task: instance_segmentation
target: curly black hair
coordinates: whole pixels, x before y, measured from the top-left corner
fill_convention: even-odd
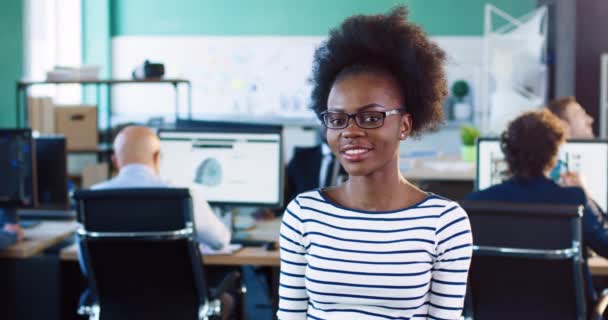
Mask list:
[[[442,103],[447,93],[447,86],[443,67],[446,57],[445,52],[427,38],[426,33],[418,26],[407,20],[408,11],[406,7],[400,5],[384,15],[358,15],[348,18],[337,28],[330,31],[329,39],[316,50],[314,57],[312,82],[313,86],[311,107],[317,115],[326,110],[328,97],[334,82],[340,78],[354,73],[369,72],[387,73],[396,79],[405,100],[405,108],[411,115],[413,120],[412,135],[417,136],[421,132],[435,130],[444,119]]]
[[[545,108],[543,110],[526,112],[510,122],[506,131],[502,133],[500,142],[502,151],[505,155],[509,167],[509,171],[515,178],[531,178],[541,176],[553,165],[552,161],[558,153],[559,146],[565,141],[565,134],[564,129],[560,122],[558,117]]]

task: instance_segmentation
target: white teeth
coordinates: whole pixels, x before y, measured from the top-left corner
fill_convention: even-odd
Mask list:
[[[345,151],[345,153],[348,155],[354,155],[363,153],[368,151],[365,149],[350,149]]]

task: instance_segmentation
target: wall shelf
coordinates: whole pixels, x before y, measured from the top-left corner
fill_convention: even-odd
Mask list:
[[[188,119],[192,119],[192,88],[190,80],[175,78],[155,78],[153,79],[112,79],[80,80],[51,81],[41,80],[21,80],[17,82],[16,87],[17,92],[16,99],[16,122],[18,126],[25,127],[28,123],[28,103],[27,99],[28,93],[28,89],[33,86],[44,85],[54,85],[77,84],[84,86],[94,86],[96,89],[96,101],[98,116],[99,120],[99,113],[101,97],[101,88],[105,86],[109,92],[111,87],[115,85],[132,84],[168,84],[173,86],[175,93],[175,116],[177,120],[180,113],[179,107],[180,105],[179,92],[178,90],[180,85],[185,85],[187,89],[187,109]],[[106,133],[100,141],[110,143],[111,139],[110,135],[112,111],[111,103],[111,99],[108,99],[108,106],[105,111],[106,113],[106,125],[105,127]]]

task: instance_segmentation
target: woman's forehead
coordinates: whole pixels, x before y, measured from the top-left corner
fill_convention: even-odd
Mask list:
[[[392,77],[377,74],[363,73],[361,74],[349,75],[335,82],[330,92],[328,99],[328,109],[355,109],[374,104],[387,107],[391,107],[400,106],[403,102],[401,91],[397,83]]]

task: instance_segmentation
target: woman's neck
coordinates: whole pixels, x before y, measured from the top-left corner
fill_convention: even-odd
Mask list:
[[[343,189],[344,203],[351,207],[358,209],[374,211],[387,211],[405,207],[409,204],[419,201],[424,193],[408,182],[401,174],[397,163],[389,168],[372,174],[367,176],[351,176],[345,184]],[[409,191],[416,191],[411,196],[406,196]]]

